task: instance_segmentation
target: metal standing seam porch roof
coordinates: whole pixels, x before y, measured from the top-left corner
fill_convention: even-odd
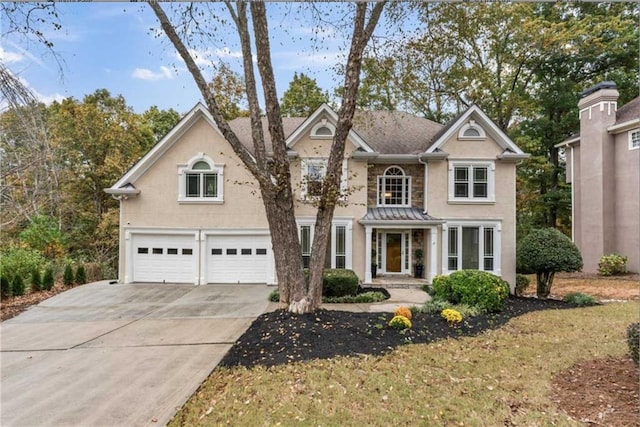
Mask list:
[[[399,225],[431,225],[443,223],[446,221],[430,216],[420,208],[410,207],[377,207],[373,208],[367,208],[367,212],[365,216],[359,220],[359,223],[366,225],[391,225],[395,223]]]

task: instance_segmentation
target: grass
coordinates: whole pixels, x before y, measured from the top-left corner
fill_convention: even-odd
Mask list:
[[[535,426],[542,425],[581,425],[558,410],[550,398],[552,376],[580,361],[628,354],[625,338],[627,324],[638,321],[638,301],[567,310],[550,310],[531,313],[512,320],[505,327],[474,337],[442,341],[425,345],[406,345],[382,357],[336,358],[264,368],[216,369],[174,418],[169,425],[342,425],[462,425],[466,426],[511,425]]]

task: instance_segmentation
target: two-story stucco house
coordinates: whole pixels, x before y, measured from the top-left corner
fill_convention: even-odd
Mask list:
[[[411,275],[417,249],[421,249],[426,280],[461,269],[481,269],[501,276],[513,285],[515,278],[515,205],[516,161],[527,157],[477,106],[473,106],[445,126],[425,119],[398,112],[357,112],[346,146],[343,165],[343,203],[335,210],[326,262],[327,267],[353,269],[363,283],[372,283],[372,263],[377,265],[377,275]],[[198,103],[177,126],[115,184],[106,191],[120,200],[120,243],[119,282],[250,283],[277,283],[266,216],[260,195],[252,177],[220,133],[206,108]],[[337,119],[336,113],[327,105],[322,105],[308,118],[284,118],[296,203],[295,207],[303,259],[306,264],[313,239],[315,212],[312,202],[324,174]],[[252,147],[249,119],[241,117],[229,123],[244,145]]]
[[[636,272],[640,270],[640,96],[617,109],[618,94],[615,82],[606,81],[583,91],[578,104],[580,117],[580,130],[578,134],[557,145],[565,149],[567,166],[567,182],[572,183],[572,238],[580,250],[584,261],[583,271],[596,272],[600,258],[604,255],[618,253],[628,257],[627,269]]]

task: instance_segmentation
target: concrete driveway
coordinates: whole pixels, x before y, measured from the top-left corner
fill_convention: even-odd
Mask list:
[[[0,426],[160,426],[165,424],[215,367],[235,341],[268,306],[267,297],[272,288],[262,285],[216,285],[202,286],[161,284],[110,285],[106,282],[99,282],[72,289],[47,300],[16,317],[0,324],[1,374]]]

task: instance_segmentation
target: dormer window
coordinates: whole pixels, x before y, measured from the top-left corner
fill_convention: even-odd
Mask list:
[[[335,126],[329,122],[325,117],[311,129],[310,135],[312,139],[330,139],[334,137],[335,131]]]
[[[378,176],[378,206],[410,207],[411,203],[411,177],[405,175],[403,169],[397,166],[392,166],[386,169],[383,176]]]
[[[460,130],[458,134],[458,139],[465,140],[477,140],[486,138],[486,134],[483,128],[479,125],[473,120],[469,120],[469,122],[463,126]]]
[[[181,202],[203,202],[218,203],[223,202],[223,165],[216,165],[212,159],[200,152],[197,156],[190,160],[188,164],[179,166],[179,196],[178,200]]]

